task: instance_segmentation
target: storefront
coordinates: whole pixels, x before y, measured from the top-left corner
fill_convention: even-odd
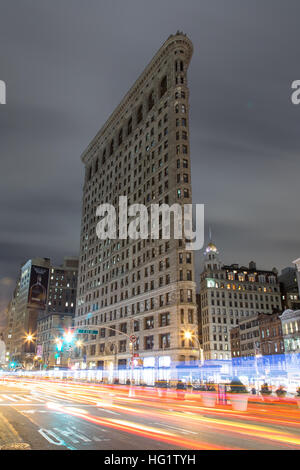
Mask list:
[[[160,381],[165,381],[169,382],[172,378],[171,369],[171,357],[169,356],[162,356],[158,358],[158,375],[157,379]]]
[[[154,385],[156,380],[156,378],[155,357],[145,357],[143,361],[142,380],[142,382],[148,385]]]

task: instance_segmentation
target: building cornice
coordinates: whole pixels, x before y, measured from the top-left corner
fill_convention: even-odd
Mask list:
[[[180,46],[185,46],[186,58],[189,63],[193,52],[193,46],[191,40],[184,34],[179,32],[174,35],[170,35],[169,37],[161,47],[127,93],[114,111],[92,140],[81,156],[82,163],[87,163],[88,157],[92,154],[96,153],[102,145],[101,138],[105,141],[107,131],[111,128],[118,124],[118,121],[124,113],[129,110],[130,106],[135,105],[136,98],[140,96],[140,92],[153,73],[155,73],[165,58],[171,51]]]

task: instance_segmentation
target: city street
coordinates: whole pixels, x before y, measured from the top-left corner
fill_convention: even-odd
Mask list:
[[[205,450],[250,449],[300,449],[300,410],[295,401],[282,402],[265,402],[249,397],[248,410],[242,412],[233,410],[230,404],[220,405],[210,408],[203,406],[199,392],[187,393],[184,398],[177,398],[176,391],[168,390],[160,397],[157,390],[151,388],[145,389],[137,387],[131,390],[126,386],[113,386],[93,384],[18,378],[0,378],[0,449],[65,450],[99,449],[104,450],[153,450],[200,449]]]

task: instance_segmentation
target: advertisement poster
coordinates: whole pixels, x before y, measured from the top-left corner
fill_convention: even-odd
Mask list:
[[[32,265],[31,271],[30,284],[29,289],[28,302],[32,308],[45,309],[46,305],[47,294],[49,274],[49,269]]]

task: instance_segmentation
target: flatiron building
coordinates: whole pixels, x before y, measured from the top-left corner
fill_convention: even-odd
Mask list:
[[[136,381],[152,383],[158,378],[171,376],[170,368],[180,364],[188,364],[199,359],[199,352],[196,342],[184,337],[184,331],[198,332],[193,252],[185,249],[185,240],[123,239],[101,240],[97,237],[96,228],[99,219],[95,212],[100,204],[109,203],[118,208],[119,196],[128,196],[128,205],[140,203],[149,206],[153,204],[188,204],[192,203],[189,131],[189,91],[187,79],[187,72],[193,50],[192,43],[185,34],[178,32],[167,39],[80,157],[85,167],[85,175],[83,191],[80,249],[80,257],[75,326],[80,329],[97,327],[98,335],[82,334],[83,346],[74,359],[76,366],[102,369],[112,376],[113,370],[119,371],[119,378],[125,379],[132,355],[136,358],[134,372]],[[133,351],[130,338],[134,334]]]

